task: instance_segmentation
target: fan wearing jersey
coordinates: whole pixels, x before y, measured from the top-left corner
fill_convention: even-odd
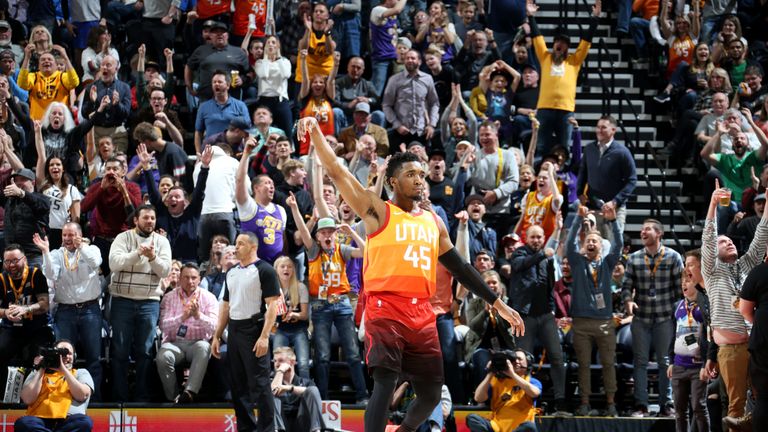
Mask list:
[[[356,402],[361,405],[367,401],[367,389],[359,352],[354,322],[354,313],[349,296],[350,286],[346,272],[346,264],[353,258],[363,258],[362,248],[340,244],[337,240],[337,226],[334,218],[324,217],[318,219],[314,238],[304,222],[297,205],[295,197],[292,192],[285,202],[290,207],[307,254],[309,265],[309,289],[311,313],[313,328],[313,342],[315,349],[315,376],[320,394],[324,400],[328,398],[328,386],[330,374],[331,338],[332,325],[336,327],[345,359],[349,364],[351,377],[356,393]],[[339,227],[345,234],[349,235],[361,246],[365,241],[351,229],[349,225],[343,224]]]
[[[251,137],[246,141],[245,148],[236,175],[235,197],[241,222],[241,232],[254,232],[259,240],[258,249],[258,257],[272,265],[277,258],[284,253],[284,233],[287,217],[285,209],[281,206],[273,202],[275,188],[273,180],[269,176],[262,174],[256,176],[251,180],[253,197],[249,195],[245,186],[248,164],[248,158],[256,146],[256,140]]]
[[[423,198],[427,186],[425,169],[417,156],[411,153],[398,153],[389,160],[385,180],[393,190],[393,200],[385,202],[374,193],[365,189],[348,170],[338,163],[334,152],[323,135],[314,117],[304,117],[298,123],[298,136],[311,141],[324,168],[344,199],[363,220],[368,235],[364,258],[364,284],[367,298],[365,305],[365,358],[374,380],[374,388],[365,413],[365,432],[384,432],[387,422],[387,410],[399,378],[410,381],[417,396],[399,429],[403,431],[414,431],[427,419],[440,399],[443,377],[443,365],[434,312],[429,301],[436,289],[436,266],[438,259],[462,285],[492,305],[504,319],[510,322],[512,331],[516,336],[524,333],[524,325],[519,314],[497,297],[484,282],[477,271],[460,257],[450,240],[447,229],[434,213],[422,209],[417,205]]]

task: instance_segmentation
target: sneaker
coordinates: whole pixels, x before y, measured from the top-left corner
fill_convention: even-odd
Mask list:
[[[588,404],[583,404],[579,406],[579,408],[575,411],[575,415],[578,416],[584,417],[589,416],[591,411],[592,411],[590,405]]]
[[[672,406],[668,405],[666,405],[660,409],[658,417],[675,417],[675,410]]]
[[[671,96],[666,92],[662,92],[653,98],[657,103],[663,104],[667,103],[671,100]]]
[[[356,405],[368,406],[367,405],[370,399],[366,398],[362,398],[364,399],[360,399],[356,400]]]
[[[566,404],[565,400],[556,400],[552,406],[551,415],[558,417],[573,417],[572,413],[566,410]]]
[[[727,416],[722,419],[723,430],[727,430],[745,432],[752,432],[752,413],[748,413],[743,416],[738,418]]]
[[[179,394],[175,401],[176,404],[188,404],[193,402],[194,401],[195,393],[189,390],[184,390],[183,392]]]
[[[607,417],[611,417],[615,418],[620,416],[619,415],[615,404],[608,404],[607,409],[605,415]]]
[[[647,406],[641,405],[640,405],[636,407],[636,409],[630,415],[630,417],[636,418],[647,417],[650,415],[649,414]]]

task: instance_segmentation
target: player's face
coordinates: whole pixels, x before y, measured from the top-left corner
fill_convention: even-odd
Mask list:
[[[421,163],[415,162],[407,162],[402,165],[399,173],[393,181],[393,187],[395,191],[404,196],[415,201],[422,201],[424,194],[426,173]]]

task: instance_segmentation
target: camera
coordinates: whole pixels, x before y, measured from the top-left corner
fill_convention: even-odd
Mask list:
[[[43,358],[41,362],[35,366],[35,369],[43,368],[50,369],[54,369],[59,367],[61,362],[60,359],[61,356],[65,356],[69,354],[69,350],[67,348],[59,347],[41,347],[40,354]]]
[[[495,351],[491,350],[491,361],[490,372],[494,373],[498,378],[502,378],[507,377],[506,373],[509,369],[507,361],[514,362],[515,356],[513,352],[508,350]]]

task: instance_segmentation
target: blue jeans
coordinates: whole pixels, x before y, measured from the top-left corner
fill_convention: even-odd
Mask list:
[[[101,345],[101,340],[103,321],[100,307],[98,302],[82,308],[64,304],[59,304],[54,317],[54,328],[57,339],[67,339],[77,346],[79,354],[86,359],[86,368],[92,376],[94,383],[94,391],[91,400],[96,401],[100,400],[100,386],[102,378],[102,368],[100,363]]]
[[[136,389],[135,400],[140,401],[149,401],[149,395],[148,380],[153,358],[152,351],[159,315],[160,302],[153,300],[133,300],[117,297],[113,297],[111,302],[112,348],[111,360],[112,364],[113,388],[114,400],[122,402],[129,401],[127,373],[130,356],[136,363]]]
[[[91,418],[84,414],[75,414],[67,416],[65,420],[55,419],[48,419],[32,416],[24,416],[17,419],[14,425],[14,430],[18,432],[33,432],[53,430],[57,432],[90,432],[93,427],[93,422]]]
[[[458,404],[465,403],[462,378],[458,363],[459,360],[458,355],[457,345],[452,314],[450,312],[444,314],[438,315],[436,319],[436,325],[442,353],[444,370],[445,382],[449,389],[453,400]]]
[[[106,9],[105,16],[111,23],[116,25],[125,23],[133,19],[140,19],[142,15],[142,10],[137,10],[134,8],[134,4],[127,5],[118,0],[113,0],[108,2]]]
[[[657,359],[659,374],[659,406],[664,407],[671,399],[671,392],[670,381],[666,374],[669,363],[668,353],[670,344],[675,334],[675,325],[672,319],[647,324],[636,318],[631,322],[632,345],[634,360],[633,364],[634,370],[634,397],[636,405],[648,406],[648,383],[647,368],[649,360],[649,353],[652,342]]]
[[[371,113],[371,123],[373,123],[384,128],[385,128],[386,119],[385,116],[384,112],[380,110],[376,110]]]
[[[333,107],[334,120],[334,124],[335,134],[338,135],[341,131],[343,129],[347,126],[347,120],[346,116],[341,108]]]
[[[351,13],[345,13],[340,17],[336,18],[333,28],[333,39],[336,43],[336,51],[340,51],[342,59],[346,59],[351,57],[360,55],[360,41],[361,37],[360,30],[361,23],[360,14],[356,13],[349,18],[341,18]]]
[[[615,30],[618,32],[623,32],[628,33],[628,28],[632,12],[632,0],[615,0],[618,9],[617,16],[617,25]]]
[[[274,348],[286,346],[293,348],[297,359],[297,364],[296,368],[298,375],[306,378],[310,378],[309,371],[309,357],[310,349],[308,336],[306,327],[283,328],[285,326],[280,326],[274,336],[273,343]]]
[[[716,27],[720,28],[723,20],[726,15],[715,15],[705,18],[702,17],[701,24],[701,29],[700,34],[699,41],[706,42],[710,45],[714,42],[716,32],[714,31]]]
[[[325,301],[314,299],[310,300],[312,324],[314,329],[313,338],[315,350],[315,375],[318,387],[323,398],[327,400],[330,369],[331,339],[332,325],[336,327],[339,337],[339,341],[346,360],[350,368],[350,374],[356,393],[356,400],[367,398],[367,391],[353,317],[353,311],[348,297],[344,296],[342,300],[335,304],[331,304]]]
[[[489,420],[477,414],[469,414],[466,419],[466,425],[471,432],[493,432],[494,430]],[[520,424],[513,432],[537,432],[538,430],[535,422],[528,421]]]
[[[381,97],[385,88],[387,81],[387,74],[392,60],[378,61],[380,60],[372,60],[371,82],[376,90],[377,94]]]
[[[566,372],[565,368],[562,348],[559,334],[554,314],[550,313],[546,313],[538,316],[523,316],[526,330],[525,335],[517,339],[517,346],[531,353],[533,353],[536,339],[546,349],[548,360],[551,363],[550,374],[552,381],[555,400],[565,399]]]
[[[629,24],[629,31],[634,41],[638,57],[648,57],[647,47],[646,49],[647,41],[647,36],[649,35],[650,21],[639,17],[631,17]]]
[[[540,123],[540,127],[538,133],[538,143],[535,156],[540,157],[549,153],[553,147],[559,145],[568,150],[573,127],[568,121],[569,118],[575,116],[573,112],[563,110],[551,109],[539,109],[536,116]],[[554,133],[555,139],[551,138]]]
[[[471,385],[474,390],[481,383],[487,374],[487,367],[488,363],[491,359],[491,354],[489,350],[484,348],[478,348],[473,352],[471,359]]]

